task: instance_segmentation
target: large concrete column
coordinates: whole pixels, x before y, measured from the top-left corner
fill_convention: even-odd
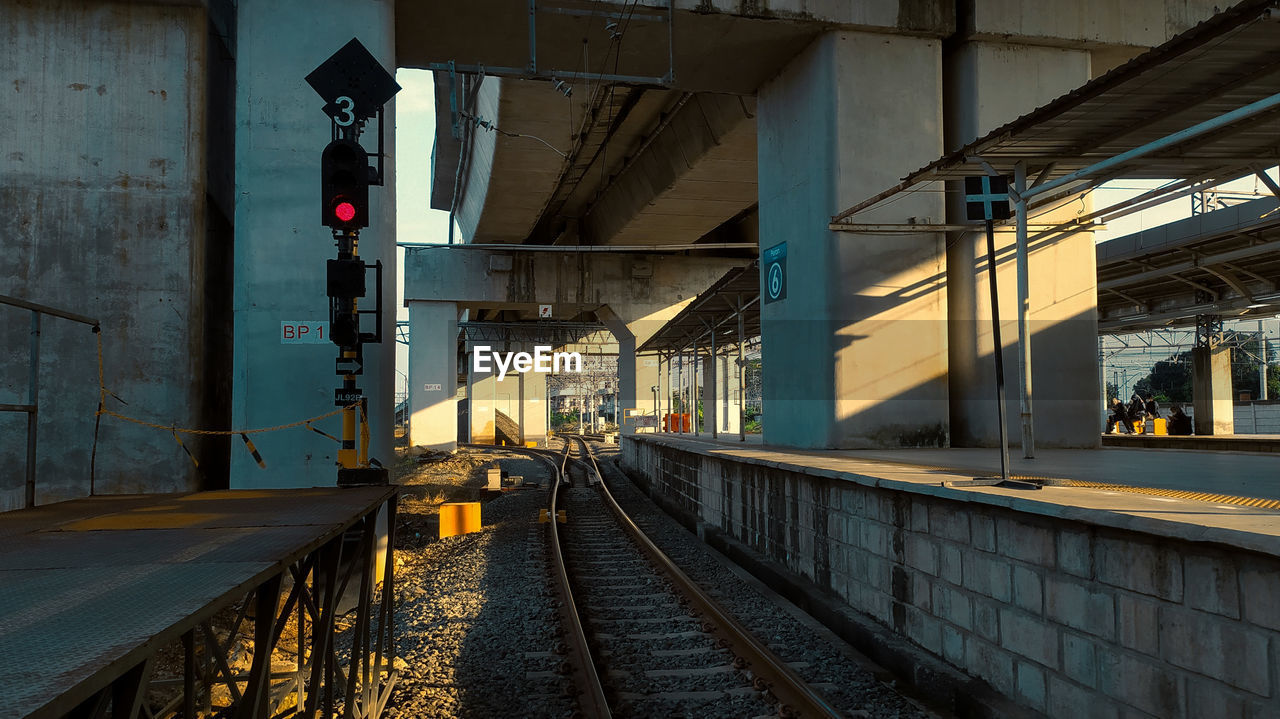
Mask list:
[[[1212,348],[1198,347],[1192,349],[1193,369],[1193,382],[1194,430],[1197,435],[1221,435],[1234,433],[1234,417],[1231,376],[1231,347],[1220,345]]]
[[[702,381],[701,392],[703,419],[701,430],[705,433],[713,435],[719,433],[719,406],[718,399],[720,383],[717,358],[709,354],[700,354],[700,364]]]
[[[622,419],[620,430],[623,435],[635,434],[636,424],[625,421],[627,409],[633,409],[642,415],[655,412],[652,387],[658,383],[658,361],[652,356],[637,356],[635,352],[639,344],[652,335],[663,323],[647,317],[640,321],[633,321],[630,325],[610,308],[606,307],[597,311],[598,318],[609,329],[618,345],[618,371],[619,387],[618,400],[621,406],[619,414]],[[675,311],[664,312],[663,316],[674,316]]]
[[[766,442],[801,447],[866,447],[941,446],[947,442],[946,311],[943,241],[938,235],[871,236],[832,233],[825,228],[833,214],[894,184],[907,169],[921,166],[942,154],[940,43],[934,39],[834,31],[820,37],[758,92],[760,243],[762,252],[786,242],[786,298],[762,305]],[[943,217],[939,193],[917,193],[862,216],[866,222],[904,222],[910,217]],[[769,265],[762,261],[762,283]]]
[[[330,231],[318,222],[320,154],[331,137],[331,123],[321,110],[323,103],[303,78],[355,35],[387,69],[394,69],[393,3],[365,0],[244,0],[238,3],[235,141],[234,348],[231,426],[266,427],[305,419],[334,410],[336,348],[333,344],[282,345],[282,321],[327,321],[326,260],[336,256]],[[360,255],[366,262],[383,261],[384,277],[382,344],[366,344],[360,387],[369,399],[372,457],[391,465],[394,391],[396,261],[394,195],[394,137],[390,131],[385,139],[385,186],[371,188],[370,227],[361,232]],[[337,444],[315,433],[300,429],[262,434],[253,438],[267,465],[261,469],[238,442],[231,445],[231,487],[295,487],[334,484]],[[340,418],[334,416],[317,424],[331,434],[341,434]],[[385,128],[395,128],[394,101],[386,107]],[[376,148],[376,125],[362,139],[366,148]],[[373,281],[369,282],[369,296],[360,302],[362,310],[372,307]]]
[[[458,442],[457,373],[457,327],[458,311],[455,303],[414,301],[408,303],[410,328],[409,361],[408,373],[410,424],[410,446],[448,452],[455,451]]]
[[[89,495],[92,464],[98,494],[187,491],[225,487],[229,438],[184,435],[184,445],[200,459],[199,471],[168,431],[103,417],[95,429],[98,388],[97,339],[101,341],[105,385],[127,403],[108,406],[126,415],[178,428],[222,429],[230,422],[231,317],[226,279],[231,268],[230,134],[232,98],[229,51],[211,28],[224,14],[207,3],[62,2],[5,2],[0,27],[0,72],[5,90],[0,109],[0,207],[6,224],[0,259],[0,293],[92,317],[102,324],[97,338],[88,327],[48,315],[41,319],[35,500],[37,505]],[[31,319],[28,311],[0,304],[0,404],[27,402]],[[0,412],[0,511],[24,507],[28,417],[19,412]]]
[[[546,447],[547,423],[547,374],[537,373],[520,374],[520,423],[523,442],[536,442],[539,447]]]
[[[736,365],[736,354],[732,356],[727,353],[722,353],[714,360],[717,369],[716,398],[718,432],[722,435],[739,433],[741,420],[741,400],[737,373],[741,371]]]
[[[1097,408],[1099,403],[1096,346],[1096,278],[1094,241],[1089,233],[1029,244],[1029,297],[1032,357],[1033,416],[1037,446],[1090,447],[1098,445]],[[946,60],[946,139],[950,151],[1088,81],[1091,62],[1089,51],[971,40],[949,50]],[[999,443],[985,232],[974,232],[951,237],[947,254],[950,420],[953,446],[995,446]],[[1011,227],[995,235],[1009,439],[1014,453],[1021,451],[1015,237]],[[1081,209],[1081,201],[1074,201],[1056,212],[1037,211],[1032,223],[1044,224],[1071,219]],[[953,184],[947,219],[958,224],[966,221],[958,183]]]

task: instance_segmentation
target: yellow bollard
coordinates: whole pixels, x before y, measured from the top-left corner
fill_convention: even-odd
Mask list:
[[[454,502],[441,504],[439,514],[439,537],[441,538],[479,531],[481,527],[481,508],[479,502]]]

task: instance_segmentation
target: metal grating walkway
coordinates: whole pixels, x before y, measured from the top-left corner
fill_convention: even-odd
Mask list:
[[[179,639],[182,634],[337,535],[395,495],[394,486],[287,490],[237,490],[189,494],[89,498],[0,514],[0,688],[0,718],[62,715],[157,649]]]

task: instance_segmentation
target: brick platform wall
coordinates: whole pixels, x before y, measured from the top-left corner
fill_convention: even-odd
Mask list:
[[[818,476],[778,463],[711,456],[646,440],[627,438],[622,445],[624,464],[654,482],[651,490],[770,559],[830,590],[847,604],[949,664],[983,680],[1015,703],[1053,717],[1102,719],[1137,718],[1280,717],[1280,684],[1276,656],[1280,649],[1280,559],[1262,553],[1037,515],[1006,507],[870,486],[871,478]]]

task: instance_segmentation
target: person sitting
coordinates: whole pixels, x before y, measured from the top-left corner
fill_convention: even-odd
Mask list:
[[[1128,433],[1132,434],[1134,431],[1133,423],[1130,421],[1128,411],[1118,398],[1112,398],[1111,403],[1111,413],[1108,418],[1106,432],[1107,434],[1111,434],[1115,430],[1117,425],[1123,426]]]
[[[1146,418],[1146,406],[1140,396],[1135,393],[1132,397],[1128,407],[1128,415],[1131,422],[1143,422]]]
[[[1146,414],[1153,419],[1161,418],[1159,406],[1153,396],[1148,396],[1145,402],[1144,407]]]
[[[1170,410],[1170,417],[1168,418],[1167,429],[1169,435],[1179,435],[1183,436],[1192,434],[1192,420],[1182,409],[1180,405],[1174,404]]]

